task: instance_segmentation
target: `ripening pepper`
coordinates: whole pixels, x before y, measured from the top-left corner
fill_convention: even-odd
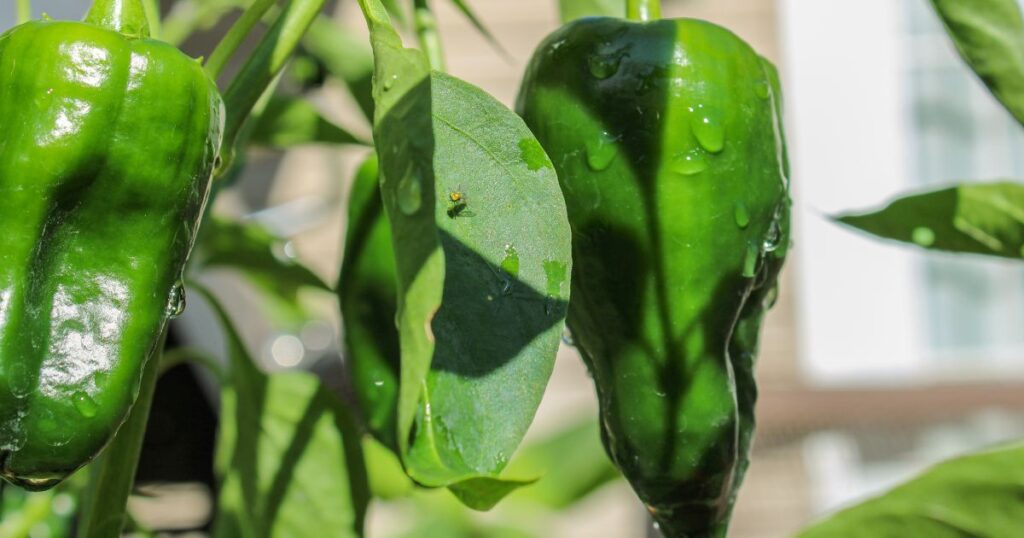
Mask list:
[[[167,321],[184,307],[181,277],[206,201],[221,138],[223,105],[215,85],[198,63],[167,43],[151,40],[140,0],[97,0],[83,22],[41,20],[22,24],[0,36],[0,222],[5,233],[0,234],[0,473],[6,480],[30,489],[47,489],[95,457],[114,435],[133,405],[145,365],[160,342]]]
[[[776,282],[789,242],[789,205],[786,157],[780,118],[781,99],[774,68],[738,37],[717,25],[690,19],[638,22],[609,18],[587,18],[568,24],[543,41],[530,63],[518,98],[518,109],[554,162],[566,201],[573,235],[572,299],[567,320],[573,338],[592,373],[599,398],[603,441],[612,460],[622,471],[667,537],[708,537],[725,535],[733,501],[747,464],[756,394],[753,366],[761,320],[776,292]]]

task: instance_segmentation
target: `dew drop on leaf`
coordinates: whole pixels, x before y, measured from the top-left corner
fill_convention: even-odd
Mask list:
[[[406,215],[412,215],[418,212],[422,205],[422,192],[421,179],[414,166],[410,166],[409,169],[399,182],[397,189],[397,200],[398,206],[401,212]]]
[[[510,244],[507,244],[504,249],[505,255],[501,263],[501,269],[508,275],[514,278],[518,277],[520,265],[520,261],[519,256],[514,246]]]
[[[934,231],[930,228],[922,226],[913,229],[912,234],[912,241],[916,244],[922,247],[929,247],[933,245],[936,239]]]

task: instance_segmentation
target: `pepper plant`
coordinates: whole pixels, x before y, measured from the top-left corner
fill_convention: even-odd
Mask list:
[[[400,489],[445,489],[469,509],[489,510],[515,490],[534,491],[550,505],[565,506],[616,475],[604,461],[546,478],[532,462],[579,457],[557,452],[582,438],[603,446],[667,537],[723,536],[748,462],[754,424],[754,365],[761,321],[777,294],[776,282],[789,245],[788,163],[782,129],[782,92],[775,68],[729,30],[697,20],[662,20],[658,1],[559,2],[567,22],[582,15],[607,15],[571,22],[541,43],[527,71],[515,113],[479,88],[448,74],[430,1],[358,0],[369,31],[369,45],[350,37],[321,13],[326,0],[179,0],[163,18],[154,0],[95,0],[83,22],[32,20],[27,0],[18,0],[21,24],[1,36],[0,199],[9,228],[0,279],[0,475],[27,489],[63,488],[78,499],[78,536],[117,536],[127,527],[126,510],[156,381],[162,370],[181,361],[194,360],[220,382],[220,428],[214,465],[219,482],[214,536],[361,536],[368,502],[385,494],[374,458],[389,458]],[[345,250],[336,287],[296,262],[274,256],[275,238],[255,225],[208,214],[209,199],[238,182],[251,146],[289,147],[307,143],[372,144],[322,117],[300,90],[326,75],[344,84],[372,126],[374,151],[356,173],[348,206]],[[345,326],[344,347],[351,403],[306,372],[266,373],[257,366],[216,295],[195,277],[225,265],[240,271],[269,294],[293,304],[300,287],[336,294]],[[550,376],[567,321],[601,399],[599,420],[518,452]],[[185,289],[209,303],[227,338],[226,367],[190,349],[163,349],[168,321],[184,310]],[[172,46],[238,8],[241,14],[204,61],[190,58]],[[256,28],[266,28],[236,74],[224,81],[226,68]],[[500,49],[465,0],[451,2]],[[418,48],[407,47],[393,21],[412,27]]]

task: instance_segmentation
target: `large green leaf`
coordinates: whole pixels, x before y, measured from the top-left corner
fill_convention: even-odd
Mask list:
[[[980,254],[1018,259],[1024,257],[1024,185],[1011,182],[969,183],[936,191],[912,195],[897,199],[881,210],[869,213],[837,216],[836,220],[881,237],[915,244],[933,250]]]
[[[1018,536],[1024,524],[1024,445],[1016,444],[943,462],[920,476],[879,497],[847,509],[800,532],[799,538],[887,538],[926,537],[930,538],[1003,537]]]
[[[997,98],[1020,123],[1024,125],[1024,18],[1017,0],[932,0],[933,5],[943,21],[960,54]]]
[[[284,148],[308,144],[370,145],[369,143],[340,126],[324,118],[317,108],[306,99],[274,95],[251,130],[249,142],[255,145]]]
[[[396,423],[400,360],[398,333],[394,321],[397,308],[396,273],[391,234],[380,196],[377,158],[372,154],[357,171],[349,197],[345,250],[338,287],[345,333],[345,361],[352,380],[353,389],[367,430],[383,443],[397,450]]]
[[[625,17],[626,12],[625,5],[627,3],[622,0],[559,0],[558,4],[559,6],[560,16],[563,23],[584,17],[593,16]]]
[[[329,530],[331,537],[362,537],[363,520],[369,497],[359,433],[340,401],[323,387],[315,376],[300,372],[266,375],[256,367],[227,314],[209,291],[196,284],[195,288],[207,298],[225,329],[230,359],[230,370],[221,392],[220,430],[215,467],[221,483],[214,534],[220,538],[318,536]]]
[[[360,0],[370,28],[375,58],[375,139],[380,157],[382,194],[392,233],[398,276],[398,316],[401,365],[396,434],[402,461],[411,477],[426,486],[450,486],[470,506],[483,509],[501,490],[492,480],[498,477],[531,423],[551,372],[566,312],[571,265],[569,230],[563,201],[551,163],[532,134],[515,114],[479,89],[445,74],[431,73],[421,52],[404,48],[378,0]]]

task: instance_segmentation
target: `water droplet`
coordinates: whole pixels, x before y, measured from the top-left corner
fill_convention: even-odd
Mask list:
[[[382,86],[385,92],[390,91],[394,86],[398,79],[398,75],[394,74],[386,78]]]
[[[416,171],[414,166],[410,166],[410,168],[400,181],[397,188],[397,200],[400,211],[406,215],[412,215],[418,212],[422,205],[422,189],[420,176]]]
[[[754,243],[749,243],[747,246],[747,250],[745,255],[742,273],[742,277],[751,278],[755,276],[759,259],[761,255],[761,251],[758,245]]]
[[[376,387],[381,387],[384,385],[384,381],[382,380],[377,380],[372,384]]]
[[[702,105],[698,105],[696,109],[692,109],[691,122],[691,128],[700,145],[706,150],[712,153],[719,153],[724,147],[724,127],[721,122],[720,115],[711,109]]]
[[[514,278],[518,277],[520,265],[520,262],[518,254],[514,246],[510,244],[506,245],[504,250],[505,256],[501,263],[501,269],[508,275]]]
[[[767,234],[764,239],[763,248],[765,252],[773,252],[779,248],[782,237],[782,233],[780,221],[779,222],[780,217],[777,215],[770,225]]]
[[[586,156],[588,166],[594,171],[602,171],[607,169],[613,162],[618,152],[617,144],[618,138],[612,136],[607,132],[603,132],[598,138],[587,141]]]
[[[46,478],[38,478],[30,477],[29,478],[4,476],[8,479],[20,486],[30,491],[42,491],[50,489],[60,483],[63,479],[50,477]]]
[[[166,315],[171,318],[176,318],[183,314],[187,306],[186,293],[183,282],[179,280],[175,283],[170,292],[165,310]]]
[[[533,138],[522,138],[519,143],[519,148],[521,152],[521,158],[527,165],[529,171],[536,171],[545,168],[552,168],[553,166],[547,156],[539,142]]]
[[[708,168],[708,163],[706,158],[702,152],[698,150],[692,150],[688,152],[679,154],[672,160],[671,166],[672,171],[678,174],[686,176],[694,175],[704,171]]]
[[[594,54],[589,57],[587,61],[589,70],[592,76],[600,80],[604,80],[609,78],[614,75],[619,69],[622,58],[622,54]]]
[[[912,241],[916,244],[923,247],[929,247],[933,245],[936,239],[934,231],[930,228],[921,226],[923,227],[915,227],[912,232]]]
[[[756,96],[762,99],[768,99],[771,93],[770,88],[769,82],[766,80],[760,80],[755,83],[754,87],[754,91]]]
[[[562,288],[567,276],[567,268],[566,263],[553,260],[548,260],[543,263],[543,267],[547,278],[546,290],[547,294],[544,304],[545,314],[551,315],[556,313],[556,308],[562,295]]]
[[[73,394],[73,402],[75,407],[82,416],[88,418],[94,417],[97,414],[99,406],[88,394],[82,391],[79,391]]]
[[[749,225],[750,221],[750,216],[747,207],[742,202],[738,202],[735,206],[734,211],[734,219],[737,226],[742,229],[746,229]]]

